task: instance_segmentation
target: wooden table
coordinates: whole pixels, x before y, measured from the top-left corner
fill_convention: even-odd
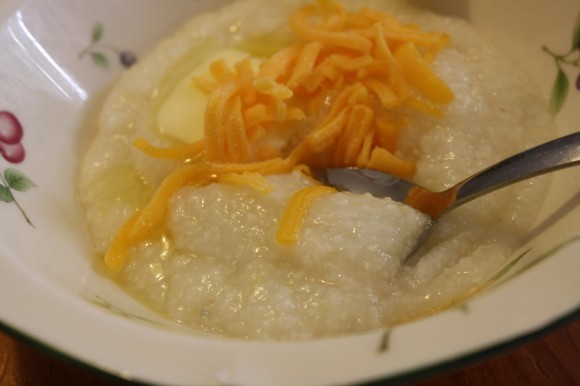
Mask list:
[[[569,386],[580,385],[580,319],[576,319],[530,342],[495,355],[485,360],[434,378],[421,381],[411,384],[415,386],[491,385],[524,386]],[[128,384],[61,361],[5,334],[0,333],[0,386],[119,386]]]

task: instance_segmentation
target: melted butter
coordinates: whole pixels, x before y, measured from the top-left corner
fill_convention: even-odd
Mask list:
[[[116,167],[109,168],[102,173],[100,177],[96,179],[90,187],[91,194],[96,198],[95,204],[100,204],[101,207],[106,208],[120,202],[126,203],[130,203],[137,207],[143,207],[148,201],[153,192],[152,187],[148,185],[135,168],[125,165],[120,165]]]
[[[223,49],[209,57],[197,66],[181,80],[165,100],[161,106],[157,117],[157,121],[160,131],[186,143],[192,143],[202,138],[204,133],[204,126],[205,110],[208,96],[195,85],[194,78],[201,77],[211,77],[209,68],[212,62],[222,58],[231,68],[237,62],[249,56],[248,52],[235,49]],[[252,57],[255,67],[257,67],[259,59]]]

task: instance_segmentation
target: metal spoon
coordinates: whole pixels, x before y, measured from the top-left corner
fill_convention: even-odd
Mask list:
[[[418,240],[413,250],[405,259],[404,265],[415,265],[419,257],[416,252],[425,241],[443,216],[455,208],[481,196],[520,181],[557,170],[580,164],[580,131],[540,145],[512,156],[487,168],[444,191],[434,192],[413,183],[385,173],[368,169],[352,168],[334,168],[317,171],[315,176],[324,183],[335,187],[340,190],[345,190],[357,193],[370,193],[378,197],[389,197],[398,202],[406,203],[429,215],[431,219]]]

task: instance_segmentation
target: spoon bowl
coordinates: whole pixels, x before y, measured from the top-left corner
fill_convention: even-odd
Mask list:
[[[431,219],[420,236],[411,252],[404,261],[404,265],[415,265],[420,257],[418,250],[427,239],[443,216],[452,210],[479,197],[522,180],[580,164],[580,131],[553,140],[516,154],[493,165],[463,180],[444,191],[434,192],[414,183],[380,171],[352,167],[344,168],[331,168],[318,171],[314,175],[322,182],[340,190],[358,193],[369,193],[377,197],[389,197],[395,201],[405,203],[430,216]]]

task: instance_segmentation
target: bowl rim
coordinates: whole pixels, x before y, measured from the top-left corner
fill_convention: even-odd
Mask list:
[[[452,355],[426,364],[420,362],[416,368],[404,370],[392,374],[380,375],[374,380],[360,381],[371,386],[375,382],[407,382],[442,373],[474,362],[526,343],[557,329],[574,320],[580,319],[580,300],[572,305],[568,305],[567,311],[555,314],[550,314],[546,318],[534,321],[533,326],[519,329],[517,334],[509,335],[509,338],[499,338],[499,342],[493,342],[489,344],[482,344],[473,349],[463,352],[459,350]],[[100,363],[98,356],[87,356],[86,352],[78,353],[70,349],[69,342],[63,342],[60,336],[43,336],[43,330],[27,321],[21,326],[25,314],[11,315],[9,298],[0,294],[0,304],[9,306],[0,311],[0,329],[22,341],[52,356],[113,379],[128,381],[132,384],[163,384],[137,372],[130,373],[118,367]],[[0,264],[6,258],[8,262],[5,273],[0,271],[0,278],[13,272],[16,277],[26,277],[45,297],[52,293],[55,302],[60,300],[67,309],[81,309],[82,316],[75,316],[79,321],[84,318],[100,320],[111,326],[122,326],[121,330],[128,328],[130,321],[106,313],[88,302],[80,296],[73,297],[71,293],[67,293],[59,286],[52,286],[35,275],[31,275],[29,268],[15,259],[11,259],[9,250],[0,245]],[[14,0],[7,3],[9,10],[11,4],[31,3],[34,1]],[[364,335],[370,339],[382,334],[380,330]],[[169,334],[168,331],[158,330],[160,336]],[[0,22],[3,18],[3,6],[0,6]],[[294,343],[278,342],[277,345],[294,345]],[[343,340],[341,337],[328,339],[328,341]],[[141,333],[147,329],[142,326],[137,328]],[[444,316],[455,311],[444,311]],[[53,321],[59,315],[52,315]],[[577,243],[573,249],[580,248]],[[14,277],[12,283],[17,283]],[[424,322],[420,319],[419,324]]]

